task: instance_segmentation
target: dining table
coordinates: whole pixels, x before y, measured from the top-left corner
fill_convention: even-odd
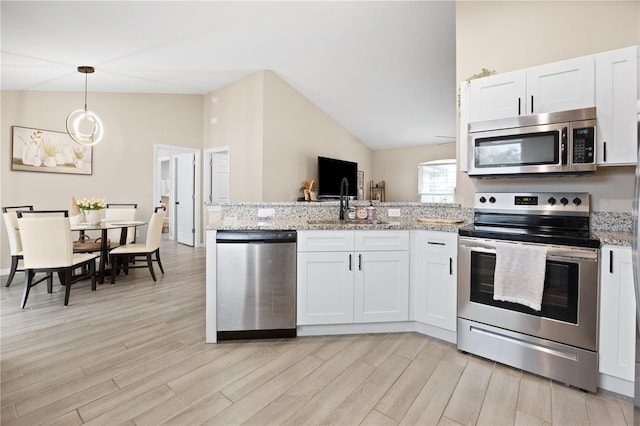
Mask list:
[[[71,225],[71,231],[79,231],[81,236],[87,231],[101,231],[100,258],[98,272],[98,282],[103,285],[106,272],[106,264],[108,256],[109,248],[107,235],[109,230],[116,229],[121,229],[119,245],[126,245],[128,230],[131,226],[135,228],[148,224],[144,221],[107,221],[103,220],[99,223],[95,224],[83,223]]]

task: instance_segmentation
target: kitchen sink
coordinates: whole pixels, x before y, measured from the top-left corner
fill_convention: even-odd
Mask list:
[[[377,220],[350,220],[328,219],[322,220],[307,220],[307,223],[311,225],[339,225],[343,226],[356,225],[383,225],[388,224],[388,222]]]

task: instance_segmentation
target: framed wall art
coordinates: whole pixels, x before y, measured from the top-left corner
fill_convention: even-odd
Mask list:
[[[11,170],[22,171],[92,175],[92,146],[81,145],[73,140],[67,133],[16,126],[12,126],[12,159]]]

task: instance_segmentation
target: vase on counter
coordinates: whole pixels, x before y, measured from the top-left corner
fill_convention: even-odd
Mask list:
[[[89,224],[96,225],[100,223],[102,214],[101,215],[102,209],[97,209],[99,210],[82,210],[83,213],[85,218],[85,222]]]

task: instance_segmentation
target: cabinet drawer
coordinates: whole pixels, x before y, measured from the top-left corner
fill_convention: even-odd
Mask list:
[[[418,250],[428,252],[433,252],[441,254],[447,254],[455,256],[457,254],[458,234],[454,232],[430,231],[412,231],[414,236],[414,243],[415,245],[414,250]]]
[[[320,230],[318,231],[299,231],[297,239],[297,248],[298,252],[317,252],[354,251],[354,231],[348,231]]]
[[[405,250],[409,250],[409,231],[390,231],[383,230],[379,231],[359,231],[355,232],[355,251],[384,251]]]

